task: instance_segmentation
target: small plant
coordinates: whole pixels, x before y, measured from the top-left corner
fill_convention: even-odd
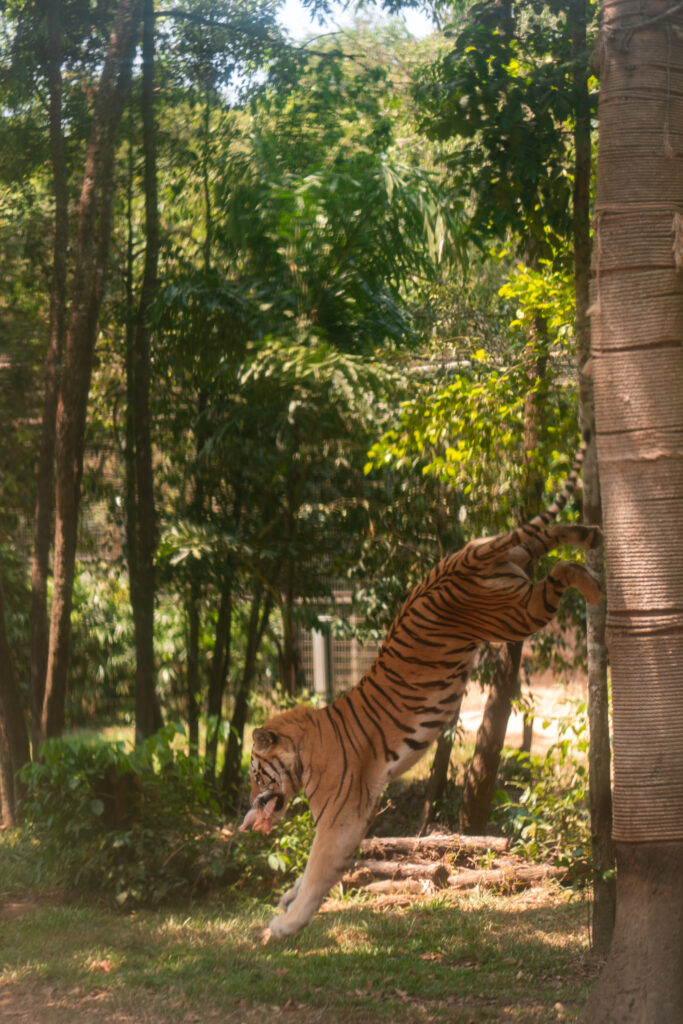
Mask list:
[[[290,805],[294,812],[284,819],[279,827],[273,850],[268,856],[267,861],[270,868],[281,873],[298,875],[303,872],[307,863],[314,834],[314,822],[306,799],[302,796],[297,796]]]

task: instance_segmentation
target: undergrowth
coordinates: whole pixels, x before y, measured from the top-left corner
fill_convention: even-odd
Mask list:
[[[22,879],[113,902],[121,907],[154,906],[223,886],[260,892],[261,897],[285,887],[305,868],[315,828],[305,798],[296,797],[287,815],[270,836],[236,833],[234,824],[227,829],[213,791],[204,782],[203,761],[187,754],[185,732],[170,725],[131,750],[123,741],[105,742],[94,737],[53,740],[44,745],[41,760],[26,767],[23,776],[29,791],[24,828],[2,845],[11,880],[20,862]],[[503,753],[491,829],[510,838],[512,851],[534,861],[550,861],[568,868],[578,882],[590,875],[590,824],[588,806],[587,731],[585,703],[579,702],[557,723],[558,739],[544,755],[531,755],[509,750]],[[415,776],[391,786],[376,824],[376,832],[415,833],[421,815],[425,778]],[[460,788],[451,781],[439,824],[456,830]]]
[[[586,701],[578,701],[567,704],[567,713],[556,721],[558,738],[543,755],[534,755],[521,751],[507,750],[502,760],[499,775],[499,784],[491,819],[511,841],[511,851],[534,861],[550,861],[569,869],[576,880],[588,878],[591,855],[591,840],[589,798],[588,751],[589,743]]]
[[[106,742],[90,736],[50,740],[41,748],[41,760],[26,766],[22,774],[28,790],[24,825],[3,843],[3,864],[22,864],[21,883],[58,888],[71,894],[113,902],[120,907],[153,906],[193,896],[219,886],[258,888],[261,892],[285,886],[305,865],[314,832],[306,800],[297,797],[288,816],[273,835],[242,834],[224,826],[223,815],[214,794],[204,781],[204,762],[186,753],[186,734],[175,725],[169,725],[131,750],[124,741]]]

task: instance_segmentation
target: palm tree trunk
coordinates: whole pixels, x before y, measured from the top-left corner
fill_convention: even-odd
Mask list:
[[[602,60],[592,339],[598,456],[605,524],[608,595],[608,645],[612,672],[614,731],[614,834],[617,856],[617,917],[608,960],[581,1018],[590,1024],[683,1021],[683,663],[683,353],[683,215],[683,7],[655,0],[604,0],[600,55]]]
[[[576,109],[574,134],[575,164],[573,203],[573,239],[577,355],[579,377],[579,415],[583,436],[591,435],[582,470],[583,522],[602,526],[602,510],[595,441],[595,413],[591,372],[585,372],[590,358],[590,271],[591,249],[590,226],[591,126],[587,68],[583,62],[586,58],[586,0],[573,0],[571,11],[572,23],[572,52],[576,63],[573,75]],[[586,622],[589,732],[589,777],[593,872],[592,939],[594,951],[604,957],[608,952],[613,932],[615,912],[614,851],[612,832],[611,762],[608,685],[607,681],[606,608],[604,600],[600,605],[586,605]],[[604,555],[600,548],[585,553],[586,566],[596,578],[604,578]]]

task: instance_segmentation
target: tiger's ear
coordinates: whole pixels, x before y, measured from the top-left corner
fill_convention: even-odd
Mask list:
[[[264,752],[277,742],[277,735],[269,730],[262,728],[256,728],[253,733],[253,748],[258,752]]]

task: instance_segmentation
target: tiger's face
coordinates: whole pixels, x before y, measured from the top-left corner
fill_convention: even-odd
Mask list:
[[[251,782],[250,807],[240,827],[240,831],[254,830],[269,833],[273,824],[283,816],[289,802],[301,787],[301,771],[298,753],[291,738],[280,735],[265,727],[254,730],[250,770]]]

